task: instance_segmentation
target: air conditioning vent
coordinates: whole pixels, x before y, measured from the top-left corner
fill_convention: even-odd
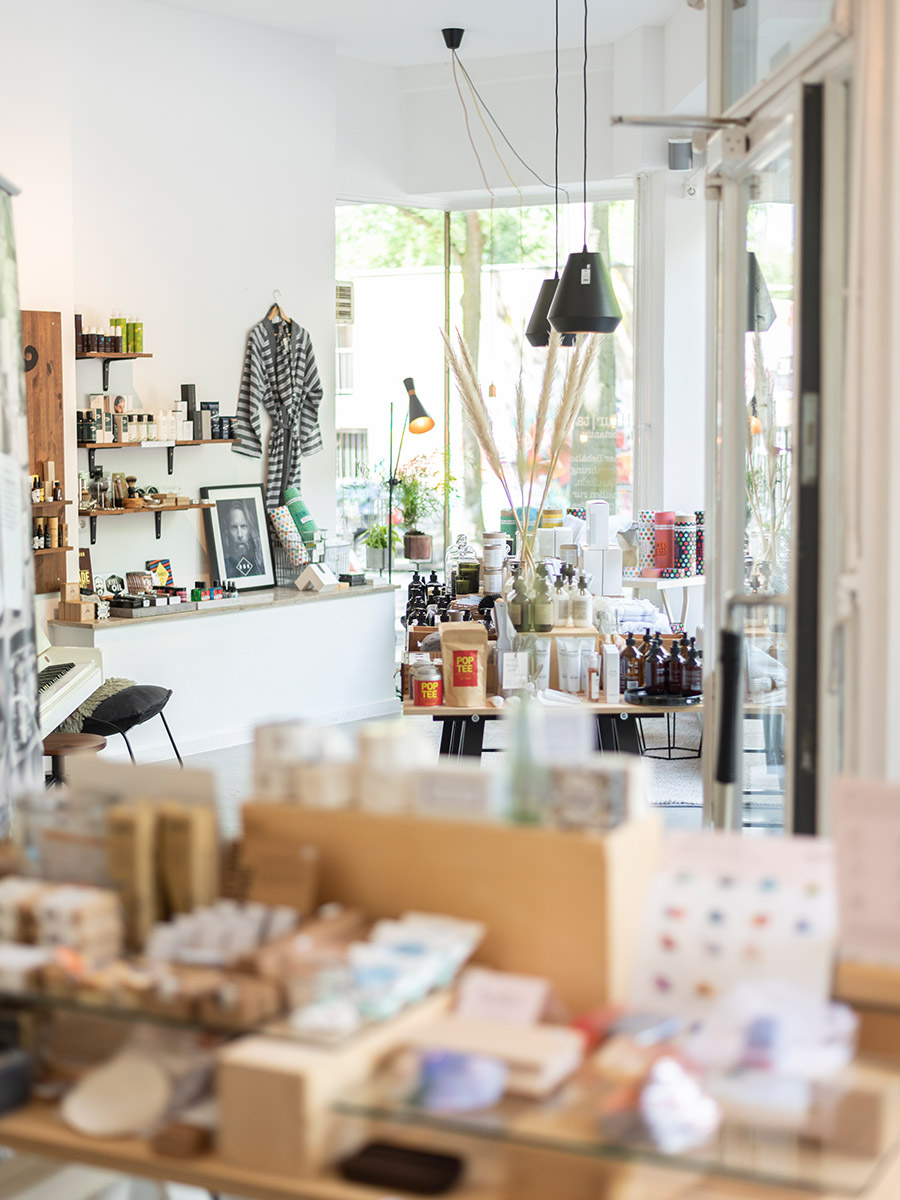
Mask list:
[[[354,319],[354,295],[352,282],[336,282],[336,323],[341,324],[352,324]]]

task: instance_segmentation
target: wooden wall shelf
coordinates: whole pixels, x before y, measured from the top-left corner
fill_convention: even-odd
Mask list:
[[[58,554],[68,552],[74,548],[66,544],[66,546],[43,548],[35,550],[34,551],[35,556]]]
[[[214,445],[224,444],[233,445],[241,439],[197,439],[177,441],[150,441],[122,443],[123,442],[93,443],[77,442],[78,449],[87,449],[89,471],[92,475],[95,468],[95,455],[98,450],[154,448],[167,449],[167,473],[172,476],[174,469],[174,447],[179,446]]]
[[[138,353],[114,352],[84,352],[75,354],[76,359],[98,359],[121,360],[128,360],[142,358],[151,358],[153,354],[144,352]]]
[[[34,516],[43,515],[54,512],[68,505],[72,504],[72,500],[64,500],[60,501],[45,501],[32,504],[32,511]]]
[[[119,353],[97,351],[76,353],[76,359],[96,359],[102,361],[102,373],[103,391],[107,392],[109,385],[109,366],[111,361],[140,359],[153,357],[151,353]]]
[[[163,513],[181,512],[215,507],[215,502],[200,501],[177,507],[170,506],[162,507],[150,507],[133,509],[115,508],[87,510],[79,510],[79,517],[90,518],[90,544],[94,545],[96,541],[96,523],[98,517],[114,517],[143,515],[149,513],[153,513],[155,520],[155,536],[158,541],[161,537]]]

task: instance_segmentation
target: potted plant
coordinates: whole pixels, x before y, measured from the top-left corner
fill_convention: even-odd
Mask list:
[[[430,562],[432,557],[432,535],[424,533],[420,527],[427,518],[437,515],[442,506],[441,471],[430,456],[418,456],[409,460],[398,469],[394,485],[394,495],[404,529],[404,557],[415,562]]]
[[[366,549],[366,565],[368,570],[383,570],[387,565],[388,529],[387,524],[376,524],[369,529],[362,541]],[[399,535],[396,530],[391,530],[393,554],[397,554],[400,549],[400,542]]]

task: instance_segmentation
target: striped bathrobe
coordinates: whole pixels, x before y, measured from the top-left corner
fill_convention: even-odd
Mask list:
[[[285,487],[300,485],[301,457],[321,451],[323,444],[318,422],[318,409],[323,394],[309,333],[294,321],[289,328],[277,326],[265,319],[251,329],[249,334],[236,415],[235,436],[241,440],[232,447],[236,452],[258,458],[262,455],[260,428],[260,406],[264,407],[271,420],[267,459],[266,504],[269,511],[281,505]]]

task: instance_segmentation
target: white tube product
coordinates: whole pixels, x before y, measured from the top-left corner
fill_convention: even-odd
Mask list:
[[[610,643],[604,643],[602,647],[602,657],[603,697],[607,703],[618,703],[620,698],[620,653],[618,647]]]
[[[580,647],[576,639],[560,638],[556,640],[560,689],[570,694],[576,694],[580,691],[581,660]]]
[[[587,503],[588,546],[592,549],[606,549],[609,544],[609,505],[607,501],[598,499]]]
[[[537,637],[533,648],[536,672],[535,687],[539,690],[550,688],[550,671],[551,639],[547,637]]]

